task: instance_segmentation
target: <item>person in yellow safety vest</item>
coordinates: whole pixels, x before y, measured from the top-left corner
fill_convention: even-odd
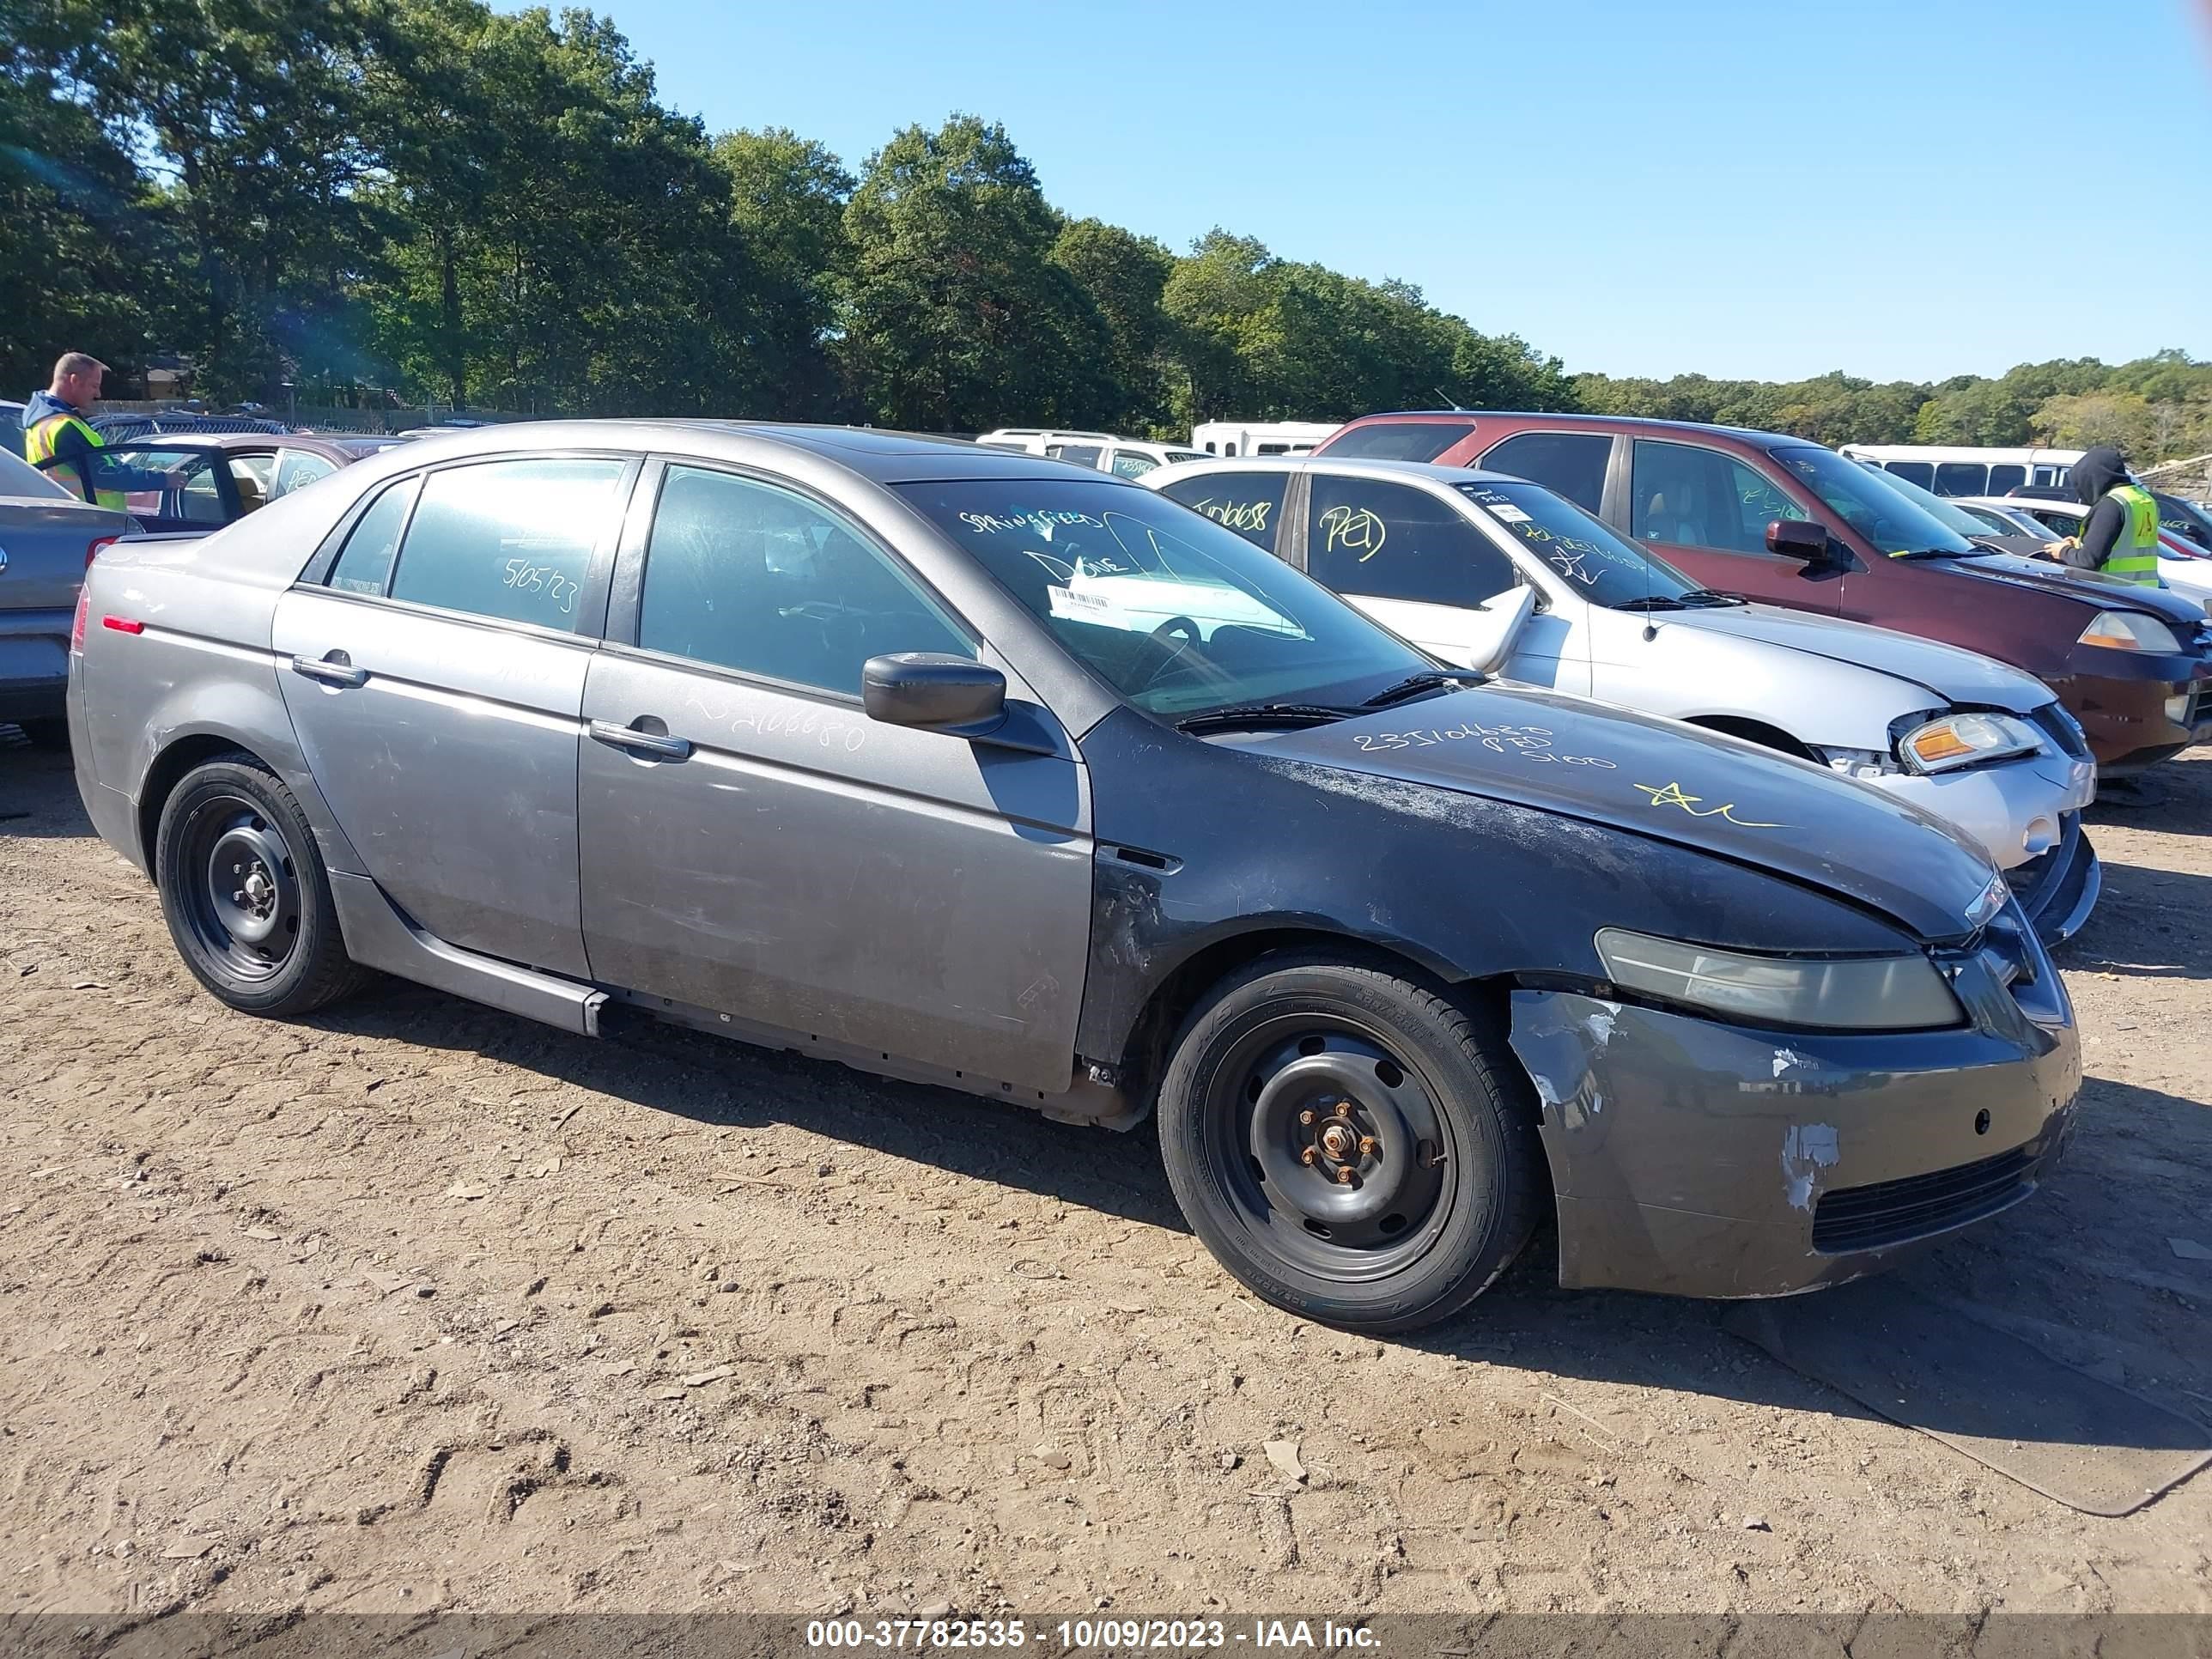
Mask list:
[[[2081,501],[2091,509],[2078,536],[2059,543],[2053,551],[2065,564],[2138,585],[2158,586],[2159,510],[2152,493],[2130,482],[2121,452],[2110,446],[2089,448],[2070,470],[2070,480]]]
[[[86,418],[100,397],[106,366],[88,354],[70,351],[57,360],[49,389],[33,394],[22,411],[25,459],[75,495],[118,510],[126,510],[125,493],[182,488],[185,473],[154,471],[130,467],[100,453],[106,443]]]

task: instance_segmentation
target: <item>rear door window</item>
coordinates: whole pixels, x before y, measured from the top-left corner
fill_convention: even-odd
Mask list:
[[[1545,431],[1523,433],[1494,446],[1480,459],[1482,469],[1510,474],[1544,485],[1595,516],[1601,511],[1605,477],[1614,440],[1608,435]]]
[[[1382,421],[1359,426],[1335,435],[1328,452],[1333,457],[1431,462],[1474,433],[1474,422]]]
[[[1935,467],[1934,493],[1945,497],[1989,494],[1989,470],[1984,463],[1942,463]]]
[[[1093,445],[1048,444],[1045,449],[1048,456],[1094,470],[1097,468],[1103,447]]]
[[[491,618],[567,630],[574,628],[576,605],[595,544],[613,506],[626,464],[620,459],[566,458],[489,462],[454,467],[428,475],[400,552],[390,592],[393,599]]]
[[[354,526],[327,581],[338,590],[376,597],[383,597],[388,587],[391,570],[419,483],[417,478],[406,478],[385,489]]]
[[[1773,520],[1804,517],[1804,512],[1765,477],[1733,456],[1701,446],[1638,440],[1634,444],[1632,473],[1631,534],[1638,540],[1764,556],[1765,526]]]
[[[1456,506],[1411,486],[1366,479],[1313,475],[1307,524],[1308,574],[1340,593],[1449,605],[1473,605],[1516,584],[1516,573],[1510,557],[1493,544]]]
[[[2027,467],[2017,465],[1993,465],[1989,469],[1987,489],[1982,492],[1991,495],[2008,494],[2012,489],[2024,485],[2027,480]]]
[[[1281,511],[1289,481],[1288,473],[1270,471],[1218,473],[1183,479],[1165,485],[1161,494],[1212,519],[1267,551],[1275,550]]]
[[[331,474],[337,469],[336,463],[320,455],[303,450],[291,449],[284,452],[278,467],[272,496],[280,496]]]
[[[1934,489],[1934,467],[1926,462],[1893,461],[1886,464],[1885,470],[1923,489]]]
[[[1133,450],[1117,449],[1113,452],[1110,462],[1110,471],[1119,477],[1138,478],[1159,466],[1161,463],[1151,456]]]

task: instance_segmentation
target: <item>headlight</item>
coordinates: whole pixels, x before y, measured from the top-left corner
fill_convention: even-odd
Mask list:
[[[2037,752],[2043,745],[2039,732],[2027,723],[2008,716],[1963,713],[1931,721],[1907,732],[1900,741],[1899,754],[1909,769],[1924,775]]]
[[[2145,653],[2178,654],[2182,648],[2177,637],[2161,619],[2142,613],[2115,611],[2099,613],[2079,637],[2078,643]]]
[[[1956,1024],[1963,1013],[1940,972],[1923,954],[1873,958],[1802,959],[1754,956],[1607,928],[1595,934],[1595,947],[1613,981],[1626,988],[1758,1024],[1862,1030],[1921,1029]]]

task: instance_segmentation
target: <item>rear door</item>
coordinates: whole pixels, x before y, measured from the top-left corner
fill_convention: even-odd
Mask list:
[[[568,454],[465,462],[397,481],[374,495],[276,608],[273,637],[287,708],[320,790],[371,875],[413,922],[438,938],[487,955],[580,978],[586,975],[577,878],[576,778],[585,672],[595,643],[622,501],[638,463],[618,456]]]
[[[641,486],[625,542],[605,646],[588,670],[580,790],[584,927],[595,980],[750,1025],[1049,1093],[1069,1086],[1090,938],[1091,863],[1086,780],[1072,744],[1041,708],[1029,717],[1055,752],[1025,752],[869,720],[859,696],[864,661],[884,652],[938,652],[1000,661],[892,551],[830,505],[768,477],[673,460]]]
[[[1822,515],[1778,481],[1735,454],[1703,444],[1637,438],[1632,441],[1625,516],[1614,523],[1711,589],[1834,616],[1842,611],[1844,572],[1838,564],[1803,562],[1766,551],[1765,526],[1775,519],[1819,520]]]
[[[1285,500],[1294,475],[1285,471],[1235,471],[1206,474],[1176,480],[1161,488],[1160,493],[1212,519],[1267,551],[1289,560],[1291,553],[1285,531]]]

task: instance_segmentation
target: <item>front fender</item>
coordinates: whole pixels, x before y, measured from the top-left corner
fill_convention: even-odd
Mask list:
[[[1120,710],[1082,738],[1097,823],[1093,926],[1078,1050],[1097,1060],[1124,1057],[1147,1007],[1176,973],[1206,950],[1241,937],[1285,932],[1324,935],[1389,951],[1424,968],[1442,981],[1524,977],[1592,983],[1605,976],[1592,941],[1598,927],[1616,926],[1752,949],[1880,952],[1901,948],[1901,932],[1887,920],[1778,875],[1711,854],[1537,809],[1389,779],[1328,772],[1338,788],[1316,786],[1325,769],[1273,759],[1266,744],[1214,744],[1164,732],[1133,711]]]

